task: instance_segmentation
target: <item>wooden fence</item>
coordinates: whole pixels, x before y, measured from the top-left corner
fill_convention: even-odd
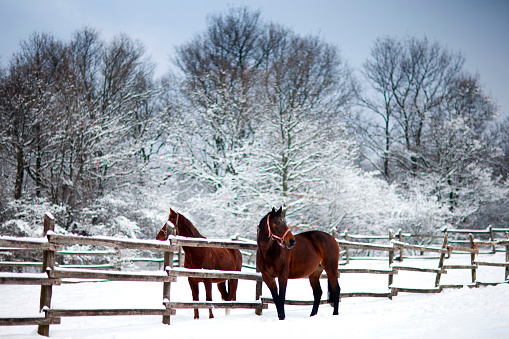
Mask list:
[[[486,253],[494,253],[497,251],[496,237],[496,233],[504,233],[506,238],[509,239],[509,229],[505,228],[493,228],[490,224],[486,229],[482,230],[466,229],[449,229],[445,226],[442,230],[442,232],[450,234],[456,234],[460,236],[458,239],[450,239],[450,243],[465,244],[469,244],[471,240],[467,239],[461,239],[461,235],[462,236],[470,234],[474,235],[483,236],[490,239],[486,241],[479,240],[478,243],[480,245],[487,246],[491,247],[491,251]]]
[[[256,250],[256,243],[245,241],[227,241],[170,236],[169,241],[119,239],[110,237],[92,237],[65,235],[58,235],[53,232],[55,220],[50,214],[46,214],[44,221],[44,238],[24,238],[0,237],[0,247],[30,249],[42,251],[42,273],[0,273],[0,284],[41,285],[40,310],[45,312],[45,317],[21,318],[0,318],[0,325],[38,325],[38,333],[49,337],[49,325],[59,324],[61,317],[119,315],[161,315],[163,323],[169,324],[171,315],[179,308],[248,308],[255,309],[258,315],[272,300],[268,298],[261,298],[262,279],[259,273],[206,270],[191,270],[173,266],[173,255],[184,246],[229,248],[239,249],[245,254]],[[347,264],[353,258],[348,256],[350,251],[357,250],[385,255],[374,256],[388,261],[387,269],[353,268],[343,265],[338,266],[339,275],[348,274],[368,274],[387,275],[387,292],[341,292],[341,298],[354,297],[385,297],[391,299],[400,292],[421,293],[439,293],[445,288],[459,287],[464,285],[445,285],[440,283],[442,275],[449,270],[471,270],[472,288],[481,285],[476,276],[476,269],[481,265],[505,268],[503,283],[507,283],[509,270],[509,232],[504,240],[475,240],[472,232],[468,233],[468,241],[451,243],[448,234],[457,230],[445,230],[441,245],[422,245],[410,244],[403,241],[407,236],[400,231],[395,235],[390,231],[388,236],[364,237],[364,239],[387,240],[386,245],[352,241],[361,239],[361,236],[347,236],[337,240]],[[53,287],[61,284],[64,278],[117,281],[142,281],[163,282],[162,307],[153,309],[58,309],[50,307]],[[101,246],[118,250],[127,249],[136,249],[163,252],[163,270],[144,272],[125,272],[116,270],[86,269],[79,267],[60,267],[54,264],[57,253],[65,253],[62,246],[75,244]],[[171,300],[170,295],[170,284],[176,281],[177,277],[191,277],[254,280],[256,284],[255,300],[250,302],[241,301],[235,302],[186,302]],[[395,286],[393,277],[402,272],[416,272],[435,275],[435,284],[433,288],[417,288],[410,286]],[[403,264],[404,252],[434,253],[439,256],[425,258],[439,259],[435,268],[410,266]],[[474,260],[480,246],[487,246],[494,248],[503,246],[506,253],[505,262],[494,263]],[[463,253],[470,256],[470,265],[449,265],[446,260],[453,254]],[[313,301],[287,300],[288,305],[311,305]],[[115,251],[102,251],[103,255],[113,255]],[[320,303],[328,303],[325,299]]]
[[[38,325],[38,333],[45,336],[49,336],[49,325],[60,323],[60,317],[127,315],[161,315],[165,324],[170,324],[170,316],[175,314],[175,309],[180,308],[251,308],[259,310],[268,306],[260,301],[248,302],[175,302],[170,299],[170,290],[171,282],[175,282],[178,276],[230,278],[257,280],[261,287],[261,275],[254,273],[226,272],[216,271],[205,272],[177,269],[173,269],[173,253],[179,251],[180,245],[231,248],[253,249],[253,245],[237,242],[209,241],[201,242],[194,239],[187,239],[179,237],[172,237],[170,241],[120,239],[109,237],[92,237],[65,235],[61,235],[53,233],[55,222],[54,217],[47,212],[44,219],[44,238],[24,238],[0,237],[0,247],[43,250],[42,273],[35,274],[27,273],[0,273],[0,284],[29,285],[41,285],[40,304],[40,310],[45,312],[45,317],[1,318],[0,325]],[[87,279],[115,281],[130,281],[163,282],[162,301],[163,307],[154,309],[57,309],[51,307],[51,298],[54,285],[58,286],[62,283],[62,279]],[[156,272],[123,272],[112,270],[97,270],[78,268],[62,268],[55,265],[55,257],[57,252],[62,250],[63,246],[72,244],[91,245],[125,249],[134,249],[155,251],[164,253],[164,270]]]

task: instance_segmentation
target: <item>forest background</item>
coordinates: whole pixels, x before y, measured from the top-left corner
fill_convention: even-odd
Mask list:
[[[152,239],[165,220],[170,206],[190,218],[205,236],[227,237],[235,234],[254,239],[258,222],[273,206],[283,206],[287,220],[297,232],[309,229],[376,234],[399,229],[414,233],[438,233],[443,226],[478,228],[508,225],[509,119],[498,120],[498,106],[482,85],[481,76],[464,70],[466,56],[424,36],[380,36],[374,43],[359,75],[354,74],[338,48],[316,35],[302,35],[275,22],[267,21],[260,12],[244,7],[234,7],[208,18],[206,29],[176,49],[173,65],[163,77],[154,77],[154,67],[142,42],[122,33],[105,42],[94,27],[79,27],[68,42],[47,33],[33,33],[0,71],[0,235],[31,236],[40,234],[43,212],[51,211],[57,218],[58,232],[88,235],[107,235]]]

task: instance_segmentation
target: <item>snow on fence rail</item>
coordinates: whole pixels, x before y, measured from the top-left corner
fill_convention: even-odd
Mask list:
[[[390,267],[398,271],[408,271],[434,273],[436,274],[435,288],[427,290],[419,290],[408,288],[399,288],[392,285],[393,274],[389,275],[390,286],[392,286],[393,294],[399,291],[436,293],[438,289],[463,287],[465,284],[440,284],[441,276],[449,270],[471,270],[471,283],[467,286],[474,287],[497,284],[500,282],[480,282],[477,278],[477,272],[478,266],[484,266],[501,267],[505,268],[504,280],[499,283],[507,283],[509,276],[509,229],[497,229],[489,227],[485,230],[477,230],[474,234],[490,234],[492,241],[476,240],[470,230],[451,230],[443,229],[444,234],[443,238],[443,242],[441,246],[433,245],[428,246],[408,244],[396,239],[401,239],[405,237],[421,238],[430,237],[437,240],[437,236],[417,236],[404,233],[399,230],[396,237],[390,230],[388,236],[376,236],[350,235],[346,232],[340,235],[347,239],[352,239],[375,240],[385,239],[390,241],[390,245],[372,244],[359,243],[343,240],[337,240],[341,247],[346,248],[346,261],[349,262],[349,249],[358,249],[366,251],[389,251],[388,259]],[[403,266],[402,264],[394,264],[395,259],[403,262],[403,249],[410,251],[415,251],[423,253],[428,252],[434,252],[440,254],[437,268],[427,268]],[[498,246],[503,246],[506,254],[505,261],[495,263],[475,260],[475,255],[479,254],[479,246],[492,246],[494,250]],[[466,265],[451,265],[446,263],[445,259],[450,257],[452,253],[470,255],[470,264]],[[451,241],[449,238],[449,232],[457,233],[461,235],[468,235],[468,240],[458,239]],[[493,233],[497,232],[504,232],[506,236],[506,240],[493,240]],[[399,251],[399,257],[395,257],[395,251]],[[455,244],[468,244],[469,246],[459,246]],[[487,254],[495,253],[495,250],[484,253]],[[377,259],[385,260],[385,257],[377,257]],[[391,245],[395,248],[393,250],[389,249]],[[358,257],[354,259],[362,259],[366,257]],[[423,258],[432,258],[425,255]]]
[[[273,300],[261,297],[262,279],[259,273],[206,270],[193,270],[173,267],[173,255],[184,246],[230,248],[239,249],[244,252],[256,250],[256,243],[247,241],[231,241],[170,236],[168,241],[120,239],[111,237],[93,237],[53,234],[55,220],[48,212],[44,219],[44,238],[24,238],[0,237],[0,247],[12,249],[17,248],[38,250],[43,252],[42,273],[31,274],[23,273],[0,273],[0,284],[24,284],[41,285],[40,307],[45,313],[45,317],[21,318],[0,318],[0,325],[39,325],[38,334],[49,336],[49,325],[60,323],[60,317],[122,315],[162,315],[163,323],[170,324],[170,315],[174,315],[177,308],[253,308],[258,315]],[[468,247],[452,245],[448,238],[448,232],[445,232],[442,245],[421,245],[409,244],[402,241],[405,236],[400,230],[396,237],[391,231],[388,236],[369,237],[369,239],[388,239],[390,244],[373,244],[337,239],[339,246],[348,257],[349,250],[355,250],[387,252],[388,269],[338,267],[338,274],[388,274],[388,292],[353,292],[341,293],[341,297],[387,297],[391,299],[400,292],[421,293],[439,293],[444,288],[461,286],[440,284],[441,276],[449,270],[466,269],[472,272],[472,287],[493,283],[481,283],[476,280],[476,269],[481,265],[506,268],[504,283],[507,283],[509,270],[509,235],[506,240],[475,241],[473,234],[469,233]],[[60,285],[66,278],[120,281],[154,281],[163,282],[162,308],[153,309],[59,309],[51,308],[52,287]],[[117,249],[139,249],[164,252],[163,270],[146,272],[124,272],[108,270],[96,270],[71,267],[57,267],[55,260],[56,253],[64,253],[62,246],[72,244],[92,245],[110,247]],[[176,281],[177,277],[230,278],[256,280],[256,300],[251,302],[240,301],[232,302],[183,302],[170,300],[170,283]],[[393,281],[395,275],[405,271],[436,274],[435,287],[425,289],[408,286],[396,286]],[[395,253],[399,252],[399,260],[403,260],[403,250],[435,253],[439,254],[436,268],[406,266],[401,263],[394,263]],[[478,252],[478,246],[505,246],[507,261],[495,263],[475,260],[475,256]],[[448,265],[445,260],[453,253],[470,254],[470,265]],[[313,301],[297,300],[287,300],[286,303],[292,305],[310,305]],[[112,255],[113,251],[103,251],[94,255]],[[351,236],[350,239],[361,239],[361,236]],[[325,299],[320,303],[328,303]]]
[[[481,241],[483,240],[476,241],[479,246],[488,246],[492,247],[491,253],[495,253],[497,250],[496,246],[501,245],[500,241],[495,241],[495,233],[505,233],[505,237],[509,240],[509,229],[505,228],[493,228],[490,224],[486,229],[482,230],[466,229],[450,229],[446,227],[442,228],[442,232],[452,234],[465,235],[463,234],[484,235],[490,238],[490,241]],[[450,239],[450,243],[467,244],[471,241],[464,239]]]

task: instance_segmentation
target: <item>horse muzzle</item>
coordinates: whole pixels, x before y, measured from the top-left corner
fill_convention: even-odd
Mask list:
[[[296,242],[295,239],[291,238],[287,243],[286,241],[286,246],[289,250],[290,249],[294,246]]]
[[[168,236],[170,232],[169,230],[173,230],[175,227],[169,219],[163,226],[156,236],[156,239],[159,240],[164,241],[168,239]]]
[[[290,249],[295,245],[296,241],[294,236],[290,230],[289,228],[288,228],[281,238],[275,237],[278,238],[279,245],[283,247],[286,246],[287,249]]]

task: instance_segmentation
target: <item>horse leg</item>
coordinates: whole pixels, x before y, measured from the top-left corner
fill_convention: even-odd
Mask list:
[[[279,289],[279,305],[278,316],[280,320],[284,320],[285,318],[285,313],[284,306],[286,293],[287,281],[288,280],[287,276],[285,277],[280,277],[282,276],[278,277]]]
[[[262,276],[263,280],[269,289],[271,293],[273,300],[277,310],[279,319],[282,320],[285,318],[284,307],[284,298],[282,305],[280,301],[280,297],[278,294],[277,284],[276,283],[275,278],[272,277],[262,273]]]
[[[339,286],[337,275],[337,271],[329,271],[327,272],[328,278],[328,302],[332,304],[333,306],[333,315],[337,315],[339,314],[338,310],[339,306],[340,292],[340,284]]]
[[[210,279],[204,279],[204,282],[206,294],[206,301],[212,301],[212,283]],[[209,318],[214,318],[213,313],[211,308],[209,308]]]
[[[228,301],[236,301],[236,296],[238,285],[238,280],[236,279],[232,279],[228,280]],[[228,308],[227,310],[226,308],[227,315],[230,315],[230,308]]]
[[[233,280],[228,280],[217,284],[223,300],[225,301],[229,301],[236,300],[237,279]],[[225,315],[230,315],[231,308],[225,308]],[[228,288],[229,286],[228,290],[226,285],[228,281]],[[234,281],[235,283],[232,282]]]
[[[226,285],[226,281],[218,283],[217,282],[217,286],[222,298],[222,300],[227,301],[228,301],[229,295]],[[225,315],[230,315],[230,308],[225,308]]]
[[[322,291],[320,283],[320,276],[323,270],[320,266],[309,276],[309,279],[311,286],[313,290],[314,301],[312,311],[310,315],[311,316],[313,316],[317,314],[320,303],[321,297],[323,292]]]
[[[191,278],[188,278],[188,281],[191,289],[193,300],[194,301],[199,301],[199,291],[198,282]],[[197,308],[195,308],[194,311],[194,319],[199,319],[199,312]]]
[[[228,296],[229,294],[226,287],[226,281],[218,283],[217,282],[217,286],[222,298],[222,300],[226,301],[228,300]]]

